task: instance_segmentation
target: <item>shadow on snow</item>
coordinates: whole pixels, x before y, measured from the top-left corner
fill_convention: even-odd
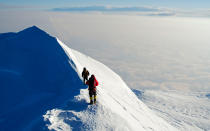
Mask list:
[[[26,130],[47,130],[43,121],[42,115],[46,113],[46,111],[56,108],[62,108],[61,104],[79,94],[81,89],[86,88],[78,76],[77,72],[72,68],[69,62],[73,62],[71,61],[57,41],[56,38],[52,37],[43,31],[38,28],[34,26],[17,33],[8,33],[0,34],[0,84],[1,82],[0,90],[0,101],[1,105],[0,112],[0,124],[1,130],[16,130],[16,131],[25,129]],[[70,106],[63,109],[78,110],[83,110],[87,108],[87,104],[82,102],[80,103],[72,102],[73,107]],[[59,115],[73,115],[70,113],[65,113]],[[73,123],[76,124],[81,124],[79,123]],[[67,124],[69,122],[66,120]]]

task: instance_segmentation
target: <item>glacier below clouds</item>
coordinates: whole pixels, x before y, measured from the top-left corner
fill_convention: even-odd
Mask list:
[[[206,92],[182,92],[174,90],[163,91],[159,90],[149,90],[141,91],[137,89],[133,89],[133,90],[139,98],[140,99],[151,109],[159,116],[166,120],[169,123],[175,127],[182,131],[206,131],[210,130],[210,104],[209,106],[210,101],[208,97],[209,94]]]

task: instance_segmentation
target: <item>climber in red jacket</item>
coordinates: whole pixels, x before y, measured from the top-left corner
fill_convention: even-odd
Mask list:
[[[95,77],[94,75],[91,75],[90,79],[85,83],[90,87],[88,87],[90,99],[90,104],[93,104],[93,95],[94,97],[94,103],[96,103],[96,86],[98,86],[98,82]]]

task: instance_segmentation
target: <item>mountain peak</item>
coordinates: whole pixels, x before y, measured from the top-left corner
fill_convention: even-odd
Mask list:
[[[33,26],[25,29],[19,32],[20,33],[42,33],[46,34],[47,33],[36,26],[34,24]]]
[[[40,30],[37,26],[33,25],[34,26],[27,28],[29,29],[36,30]]]
[[[0,71],[0,81],[1,85],[0,94],[0,102],[4,106],[0,108],[0,124],[1,130],[45,130],[47,125],[49,130],[133,130],[143,130],[141,131],[153,130],[157,131],[162,130],[168,130],[172,131],[176,129],[170,125],[161,118],[152,113],[148,107],[141,102],[119,76],[106,66],[101,63],[66,46],[64,43],[35,26],[33,26],[19,32],[13,37],[8,36],[8,40],[2,40],[0,46],[0,51],[2,55],[0,55],[1,62]],[[97,105],[89,105],[88,90],[80,78],[82,73],[83,67],[87,67],[90,73],[95,75],[99,83],[97,90]],[[25,118],[20,121],[19,118]]]
[[[35,26],[30,27],[24,30],[14,34],[4,34],[0,35],[0,53],[1,51],[0,60],[1,58],[0,67],[0,81],[1,85],[0,90],[0,103],[2,103],[3,107],[1,105],[0,112],[0,117],[1,115],[0,124],[1,130],[28,130],[30,129],[25,129],[27,125],[31,125],[37,118],[53,107],[57,107],[63,102],[79,93],[79,88],[70,88],[73,87],[77,87],[78,84],[83,85],[77,73],[69,64],[69,59],[65,52],[58,42],[55,38],[49,35],[42,30]],[[39,127],[39,123],[44,125],[44,121],[36,121],[38,122],[36,126]],[[17,120],[20,118],[25,118],[21,120]],[[63,95],[59,95],[60,92]]]

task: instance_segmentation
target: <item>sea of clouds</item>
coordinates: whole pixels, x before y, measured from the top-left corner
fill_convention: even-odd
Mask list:
[[[44,30],[57,37],[71,48],[75,49],[96,59],[107,65],[121,76],[131,88],[137,89],[156,89],[169,90],[192,91],[210,91],[210,41],[209,37],[210,31],[210,18],[201,18],[166,16],[162,17],[150,16],[128,15],[96,13],[80,13],[43,11],[0,11],[0,32],[18,31],[33,25],[36,25]]]

